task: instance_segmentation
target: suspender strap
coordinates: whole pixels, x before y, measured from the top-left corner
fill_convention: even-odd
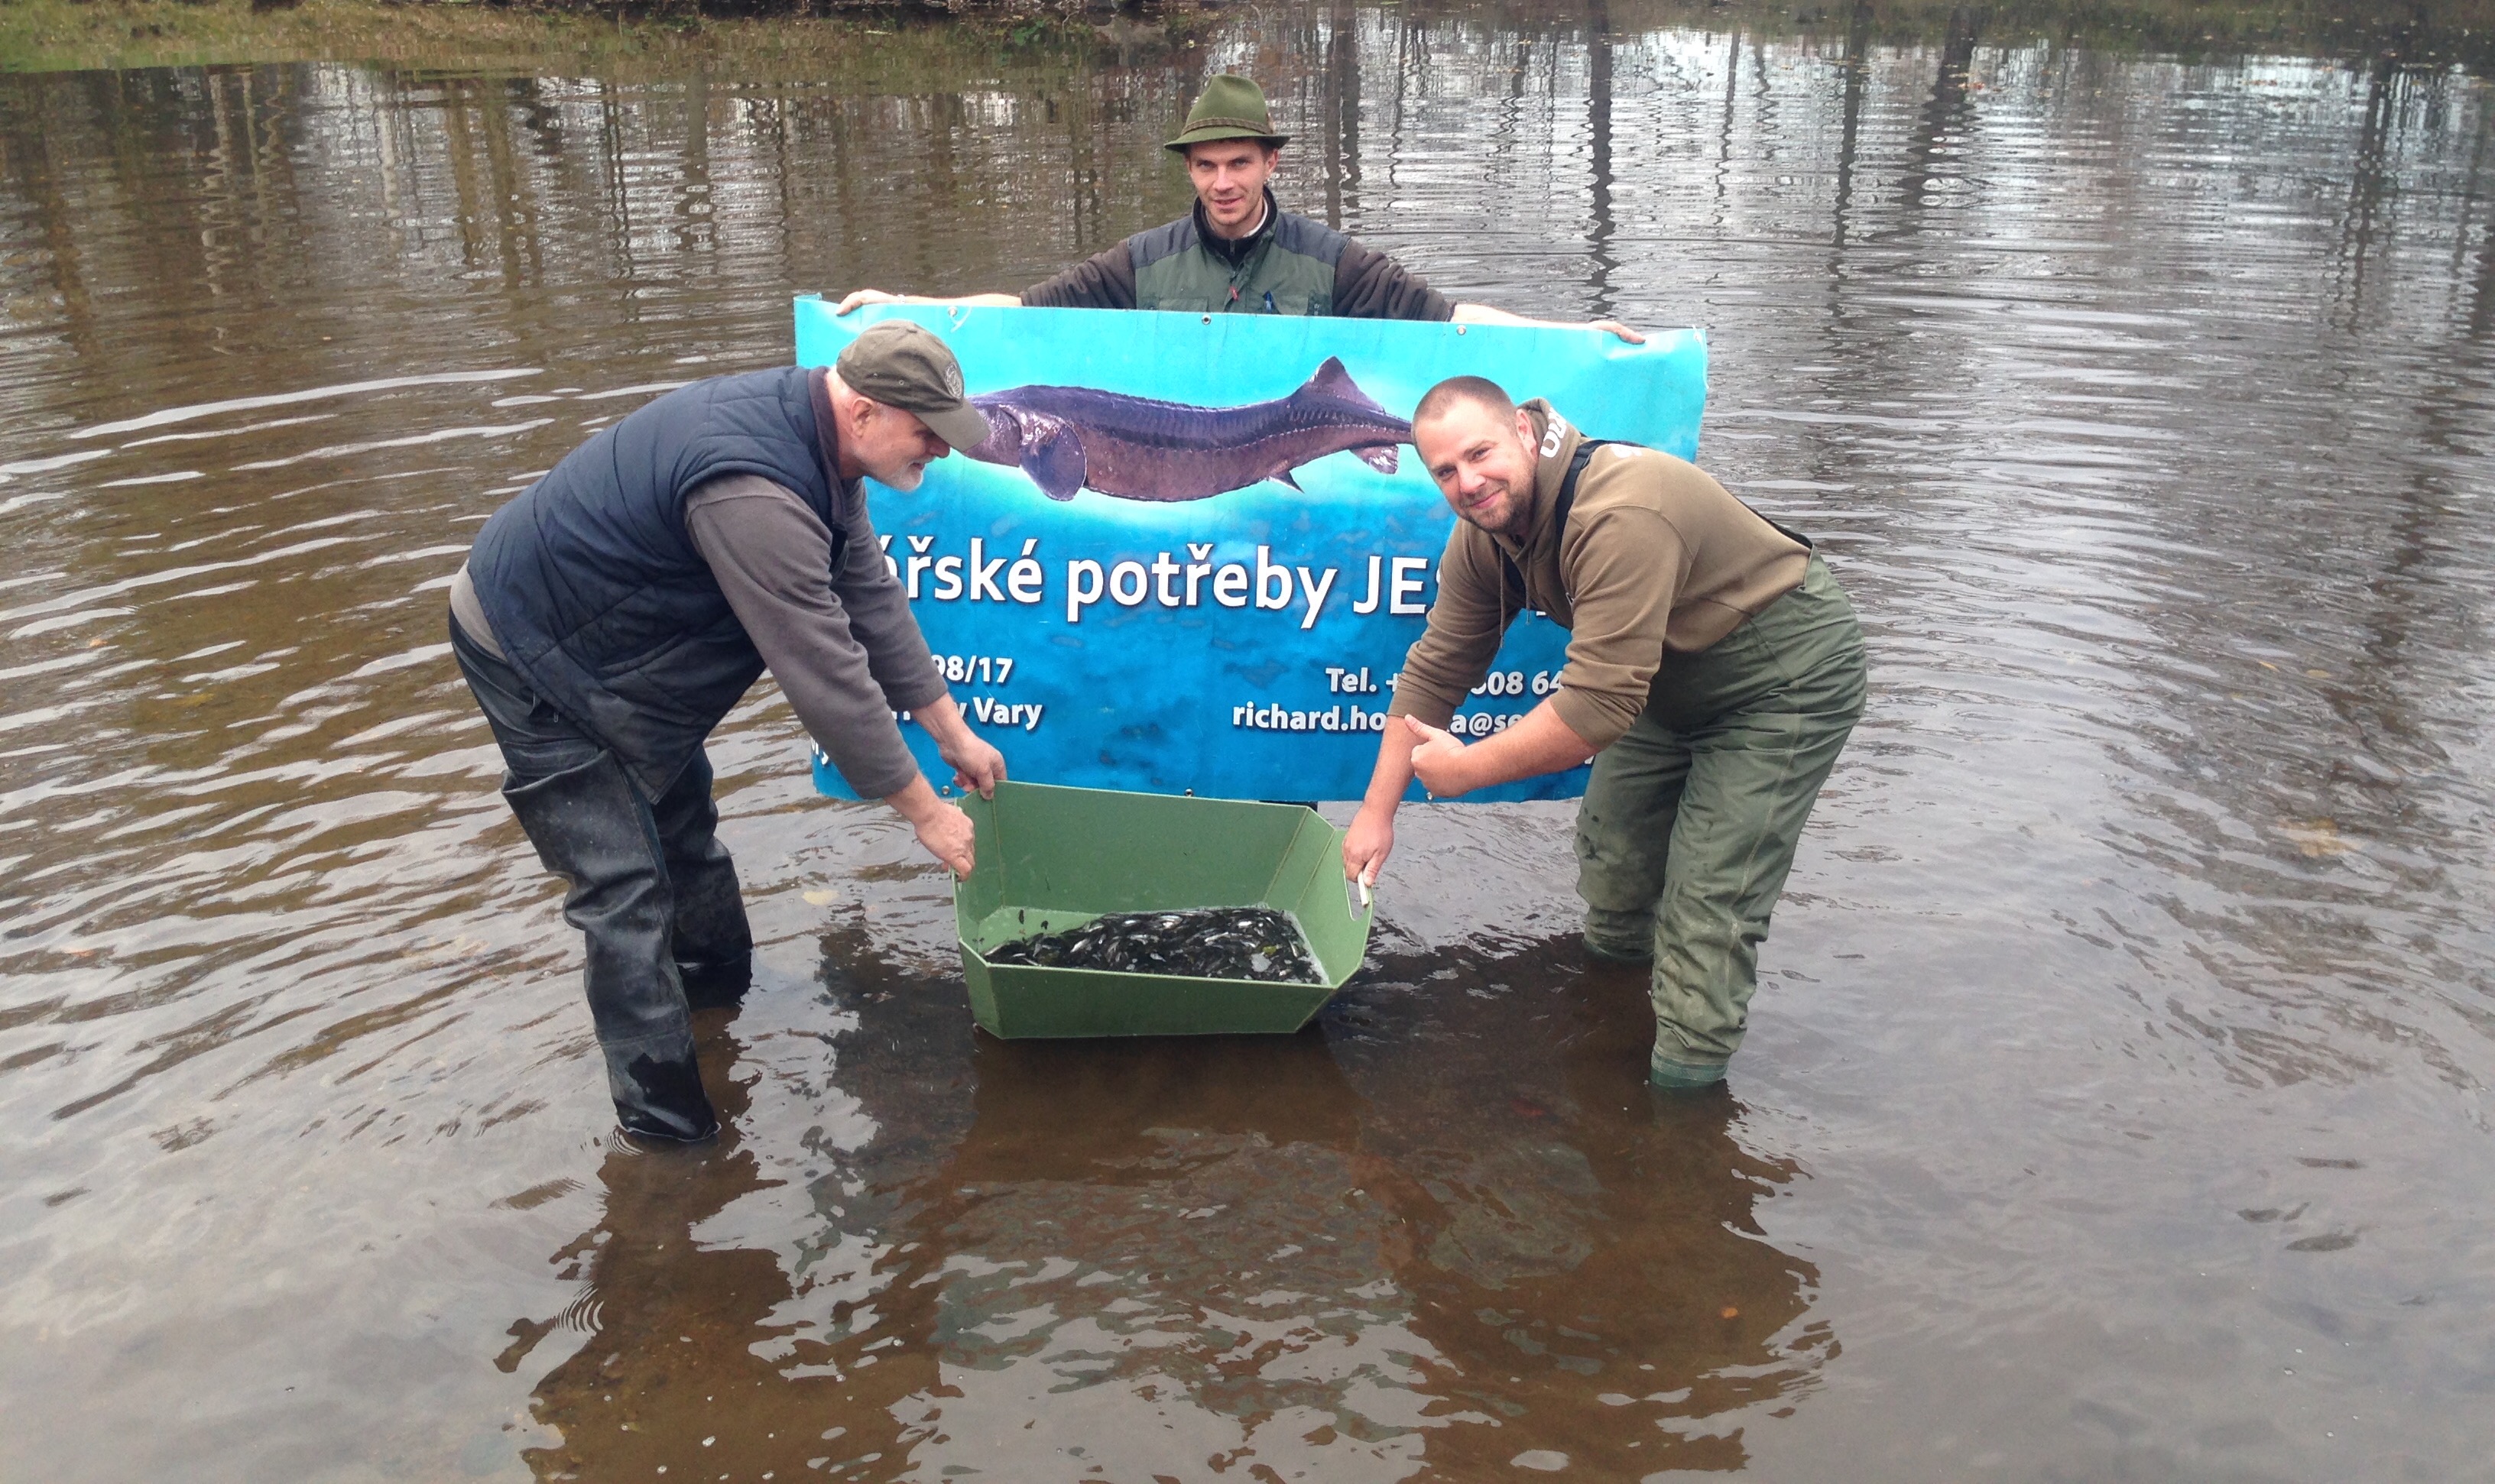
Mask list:
[[[1581,441],[1562,479],[1556,498],[1553,524],[1556,536],[1563,537],[1580,477],[1596,450],[1617,440],[1586,439]],[[1527,590],[1523,573],[1513,559],[1503,549],[1494,547],[1498,552],[1502,565],[1502,582],[1514,585],[1521,604]]]
[[[1615,443],[1635,447],[1647,446],[1623,440],[1587,439],[1581,441],[1562,479],[1556,499],[1553,523],[1556,536],[1563,538],[1579,480],[1596,450]],[[1520,603],[1526,591],[1524,575],[1513,559],[1502,549],[1498,549],[1502,566],[1502,580],[1513,584],[1520,594]],[[1807,551],[1816,549],[1812,538],[1752,509],[1752,513],[1780,533],[1802,545]]]
[[[1581,441],[1561,481],[1555,503],[1555,533],[1563,536],[1580,477],[1587,467],[1594,452],[1600,448],[1620,440],[1587,439]]]

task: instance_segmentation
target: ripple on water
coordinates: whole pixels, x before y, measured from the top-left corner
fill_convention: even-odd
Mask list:
[[[1898,1477],[1992,1468],[1972,1440],[2075,1477],[2465,1471],[2482,1458],[2483,1274],[2490,877],[2495,277],[2482,227],[2493,107],[2469,73],[2172,41],[2167,51],[1966,12],[1948,33],[1613,5],[1601,20],[1384,8],[1219,16],[1194,51],[1145,41],[995,49],[940,27],[789,54],[619,59],[600,76],[314,65],[0,77],[0,1111],[18,1133],[0,1193],[0,1368],[18,1466],[37,1477],[409,1473],[928,1477],[1011,1456],[1024,1476],[1641,1476],[1673,1469]],[[1729,1098],[1649,1101],[1639,977],[1579,968],[1566,810],[1455,806],[1410,816],[1367,971],[1311,1035],[1272,1043],[1040,1047],[974,1039],[952,970],[946,889],[882,811],[813,801],[776,699],[741,708],[712,748],[764,956],[747,1006],[698,1022],[730,1137],[686,1155],[609,1144],[573,939],[495,790],[501,764],[445,653],[444,590],[480,521],[599,426],[691,375],[783,363],[793,290],[1026,285],[1184,203],[1155,145],[1206,59],[1265,74],[1296,136],[1283,193],[1461,295],[1536,313],[1708,326],[1715,385],[1703,461],[1760,508],[1819,537],[1872,633],[1872,706],[1812,822]]]

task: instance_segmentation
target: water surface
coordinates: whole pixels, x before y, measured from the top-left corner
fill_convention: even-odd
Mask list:
[[[939,29],[853,40],[820,66],[722,49],[673,70],[539,76],[299,66],[0,77],[0,1412],[13,1478],[1181,1478],[1628,1477],[1746,1469],[1768,1478],[2461,1478],[2495,1447],[2495,1138],[2492,436],[2495,97],[2423,43],[2390,55],[2290,39],[2256,53],[1964,15],[1928,34],[1860,12],[1752,30],[1736,10],[1344,7],[1240,12],[1191,41],[1016,47]],[[1204,73],[1252,68],[1298,136],[1282,193],[1458,293],[1528,313],[1710,327],[1715,377],[1702,462],[1776,518],[1816,533],[1872,630],[1871,708],[1811,825],[1727,1094],[1665,1102],[1639,1083],[1650,1024],[1637,977],[1579,966],[1565,808],[1410,810],[1370,964],[1311,1032],[1285,1041],[1005,1045],[970,1032],[942,878],[883,811],[812,797],[791,714],[765,684],[713,743],[762,952],[756,991],[699,1026],[727,1136],[691,1156],[616,1146],[556,887],[493,795],[499,765],[443,642],[444,591],[479,521],[596,427],[684,379],[786,361],[793,291],[1017,288],[1184,207],[1157,146]]]

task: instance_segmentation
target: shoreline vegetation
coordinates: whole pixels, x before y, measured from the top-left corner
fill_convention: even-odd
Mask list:
[[[1217,31],[1232,7],[1217,0],[1106,4],[1104,0],[8,0],[0,6],[0,73],[331,61],[454,71],[629,71],[681,67],[705,56],[733,57],[743,66],[825,66],[886,54],[898,36],[975,54],[1061,48],[1171,49]],[[2017,0],[1992,4],[1917,0],[1484,0],[1507,22],[1581,30],[1598,15],[1614,35],[1669,25],[1772,36],[1865,33],[1877,44],[1943,44],[1979,23],[1987,45],[2037,41],[2212,59],[2248,53],[2331,56],[2355,62],[2495,70],[2495,0],[2280,0],[2267,4],[2198,0]],[[1467,13],[1463,0],[1324,0],[1339,13],[1382,5],[1434,19]]]

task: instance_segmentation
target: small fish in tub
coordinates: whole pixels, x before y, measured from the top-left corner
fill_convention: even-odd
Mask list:
[[[1107,914],[1071,929],[1007,943],[982,955],[991,963],[1290,984],[1322,984],[1325,979],[1297,925],[1287,914],[1264,906]]]

